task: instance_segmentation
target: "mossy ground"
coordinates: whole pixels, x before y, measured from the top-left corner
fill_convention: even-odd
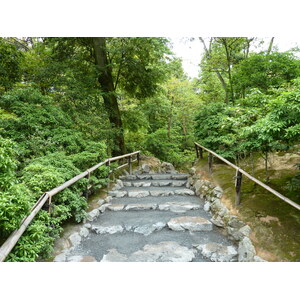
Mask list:
[[[285,202],[266,190],[256,184],[244,176],[242,184],[241,204],[235,208],[235,189],[234,182],[235,170],[220,161],[214,160],[212,177],[208,173],[207,155],[204,155],[204,160],[198,160],[196,164],[197,172],[201,173],[215,182],[224,189],[224,195],[222,200],[230,210],[232,214],[238,215],[241,219],[251,227],[253,231],[251,238],[256,248],[258,255],[269,261],[300,261],[300,211]],[[279,170],[270,170],[270,181],[268,185],[295,202],[300,203],[298,195],[292,192],[287,189],[287,184],[292,177],[296,174],[297,170],[293,168],[294,160],[290,160],[286,167],[282,166]],[[265,171],[258,157],[254,157],[254,176],[263,182],[265,179]],[[252,162],[247,160],[240,166],[245,170],[253,175],[251,171]],[[272,159],[276,162],[276,154]]]

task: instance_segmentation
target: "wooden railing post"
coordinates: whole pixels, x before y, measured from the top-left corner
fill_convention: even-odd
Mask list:
[[[203,149],[201,148],[199,148],[200,154],[200,159],[203,159]]]
[[[195,143],[196,156],[198,158],[199,158],[199,154],[198,147]]]
[[[241,201],[240,202],[241,198],[241,192],[242,178],[242,174],[238,169],[236,172],[235,181],[236,197],[235,205],[237,206],[239,205]]]
[[[212,173],[212,169],[213,157],[211,153],[209,153],[208,158],[208,165],[209,173],[211,176]]]
[[[138,166],[140,166],[140,153],[137,153],[137,158]]]
[[[130,155],[128,158],[129,172],[130,176],[132,173],[132,159]]]

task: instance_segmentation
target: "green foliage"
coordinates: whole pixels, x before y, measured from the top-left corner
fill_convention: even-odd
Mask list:
[[[17,81],[21,79],[21,69],[20,65],[23,59],[23,55],[21,51],[20,51],[11,43],[5,39],[0,37],[0,92],[1,95],[1,87],[5,90],[11,89]]]

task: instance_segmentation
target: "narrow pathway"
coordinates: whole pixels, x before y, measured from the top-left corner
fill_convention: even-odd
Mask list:
[[[237,250],[232,241],[222,234],[221,230],[210,222],[211,215],[203,209],[204,201],[193,193],[194,191],[186,187],[188,174],[179,174],[174,172],[167,174],[155,174],[147,173],[123,176],[117,182],[116,186],[109,192],[108,203],[101,201],[102,206],[88,214],[87,221],[79,232],[70,237],[73,247],[57,256],[54,261],[99,261],[103,262],[114,261],[127,261],[131,262],[142,261],[170,261],[174,262],[203,261],[237,261]]]

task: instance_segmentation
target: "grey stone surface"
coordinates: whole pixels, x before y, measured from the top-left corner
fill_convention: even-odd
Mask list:
[[[254,262],[269,262],[265,260],[258,256],[254,256]]]
[[[214,217],[209,220],[215,225],[219,227],[225,227],[225,224],[222,218],[218,215],[216,216],[212,216]]]
[[[102,262],[126,262],[128,260],[127,256],[122,254],[117,251],[117,249],[113,248],[114,249],[109,249],[107,254],[104,255],[101,261]]]
[[[168,210],[174,212],[180,213],[181,212],[185,212],[189,210],[191,210],[200,209],[202,205],[189,202],[165,202],[167,203],[160,204],[158,207],[159,210]]]
[[[195,256],[193,250],[187,248],[173,241],[166,241],[156,244],[148,244],[143,247],[143,249],[135,252],[129,256],[128,261],[135,262],[188,262],[192,261]]]
[[[124,187],[122,180],[118,179],[116,180],[116,184],[120,186],[121,188]]]
[[[85,227],[89,229],[90,229],[92,225],[89,223],[87,223],[83,225]]]
[[[149,193],[150,191],[150,195],[155,197],[162,196],[167,196],[174,195],[174,191],[168,190],[150,190]]]
[[[137,187],[147,187],[151,186],[151,182],[134,182],[133,181],[132,186]]]
[[[87,214],[86,218],[88,221],[92,221],[99,216],[99,210],[97,209],[95,209],[93,210],[88,213]]]
[[[150,171],[150,166],[147,164],[142,164],[141,169],[143,173],[149,173]]]
[[[180,187],[185,186],[187,181],[177,180],[179,181],[173,181],[171,182],[171,186],[176,187]]]
[[[108,207],[112,204],[109,203],[107,203],[102,205],[98,208],[99,212],[104,213],[104,212],[106,209]]]
[[[115,225],[111,226],[92,226],[92,230],[96,232],[98,234],[114,234],[119,232],[123,232],[124,228],[120,225]]]
[[[200,188],[202,187],[203,183],[203,181],[199,180],[197,180],[194,185],[195,193],[198,197],[200,194]]]
[[[158,231],[162,229],[166,226],[166,223],[162,222],[158,222],[154,224],[148,224],[141,226],[139,226],[133,229],[134,232],[137,233],[142,234],[146,236],[147,236],[154,232],[154,231]]]
[[[188,189],[177,189],[179,190],[175,190],[175,194],[180,195],[195,195],[195,194],[192,190]]]
[[[124,204],[110,204],[107,208],[112,211],[119,211],[124,209]]]
[[[235,247],[231,246],[225,246],[221,244],[213,243],[207,243],[209,244],[200,245],[196,247],[200,252],[203,256],[209,259],[214,262],[232,262],[237,260],[237,254],[238,254]]]
[[[211,206],[210,202],[207,201],[207,203],[206,201],[203,207],[203,208],[207,213],[210,209],[210,205]]]
[[[128,197],[131,197],[140,198],[149,196],[149,191],[143,190],[130,190],[132,191],[128,191]]]
[[[239,243],[238,250],[238,261],[241,262],[250,262],[254,261],[254,256],[256,256],[256,252],[254,247],[251,241],[248,237],[244,237]]]
[[[209,220],[199,217],[183,216],[185,217],[180,217],[172,218],[167,224],[169,228],[175,231],[182,231],[186,230],[193,231],[208,231],[212,230],[212,224]]]
[[[161,171],[165,173],[176,173],[176,171],[174,167],[171,163],[163,162],[161,165]]]
[[[123,191],[118,190],[116,191],[109,191],[109,195],[113,197],[117,197],[119,198],[123,197],[127,195],[127,191],[121,190]]]
[[[105,200],[101,199],[96,203],[100,206],[105,203]]]
[[[66,254],[64,253],[62,253],[58,255],[54,258],[54,260],[52,261],[57,262],[65,262],[66,260]]]
[[[72,245],[72,246],[76,246],[80,244],[82,239],[79,233],[77,232],[69,236],[69,239]]]
[[[84,225],[80,230],[79,234],[81,235],[79,236],[86,237],[89,235],[89,231]]]
[[[228,226],[230,226],[230,227],[239,229],[247,224],[245,224],[245,223],[240,220],[239,219],[239,218],[235,216],[231,216],[228,222]]]
[[[151,210],[149,209],[155,210],[157,208],[157,204],[145,203],[137,203],[133,204],[130,204],[126,205],[125,210]]]
[[[123,181],[123,185],[127,187],[131,187],[132,186],[132,182],[128,181]]]

